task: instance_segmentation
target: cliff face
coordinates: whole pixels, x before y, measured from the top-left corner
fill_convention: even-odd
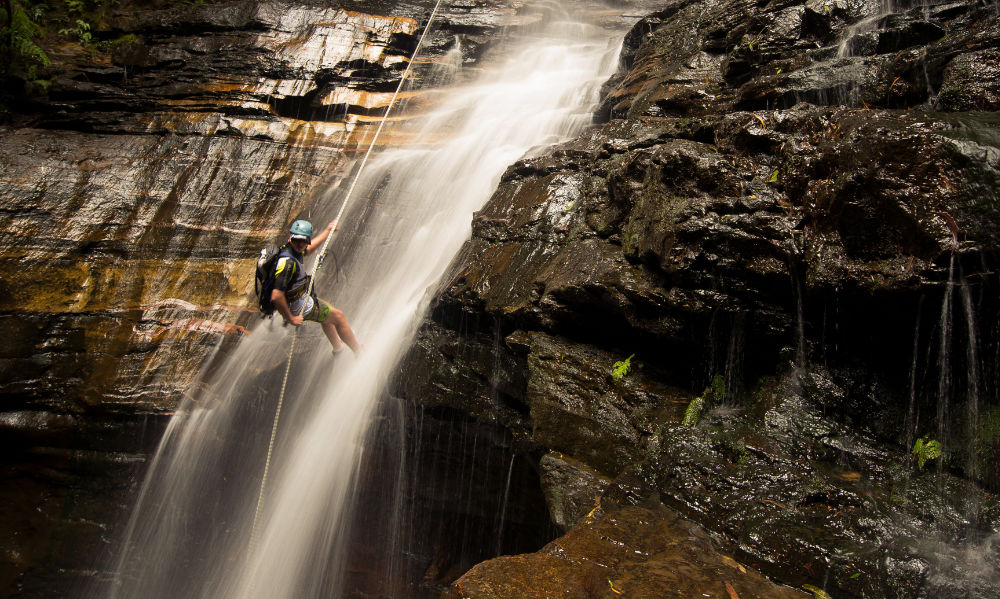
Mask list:
[[[996,570],[967,561],[967,552],[989,555],[1000,526],[997,497],[997,290],[998,90],[994,74],[1000,38],[995,4],[934,2],[885,10],[879,3],[701,2],[669,2],[628,34],[620,73],[608,83],[595,130],[574,141],[513,165],[473,225],[473,235],[452,268],[395,384],[397,395],[436,409],[452,407],[510,430],[525,452],[541,452],[542,484],[553,519],[571,531],[568,549],[558,541],[536,554],[496,560],[471,571],[451,588],[455,597],[543,597],[530,582],[562,575],[575,597],[613,596],[593,580],[631,581],[633,591],[662,597],[670,587],[643,584],[633,565],[578,539],[607,525],[594,518],[633,518],[632,505],[668,506],[710,529],[743,561],[787,584],[824,586],[835,597],[990,597],[998,594]],[[909,451],[919,437],[940,442],[945,454],[926,465]],[[605,566],[575,579],[563,568],[590,560]],[[739,596],[770,596],[766,592],[736,585]],[[645,515],[650,531],[668,516]],[[643,574],[656,579],[652,560]]]
[[[370,127],[363,113],[386,103],[391,92],[367,91],[400,74],[418,28],[415,19],[380,17],[330,8],[264,3],[224,3],[168,10],[130,11],[111,20],[107,36],[123,30],[137,34],[131,42],[116,46],[108,62],[88,62],[84,54],[55,74],[48,97],[33,106],[28,126],[5,130],[2,143],[4,214],[2,243],[3,327],[13,338],[6,350],[2,391],[5,406],[76,413],[89,411],[169,412],[218,337],[245,334],[253,262],[260,247],[275,238],[291,217],[305,210],[319,185],[331,183]],[[297,115],[287,107],[302,103]]]
[[[406,575],[432,589],[448,584],[476,559],[538,546],[552,537],[547,520],[571,532],[538,552],[483,563],[447,592],[478,597],[667,595],[683,571],[701,592],[770,597],[795,593],[768,585],[752,568],[788,585],[824,585],[836,597],[993,597],[999,593],[990,540],[1000,531],[996,467],[1000,332],[997,328],[998,44],[997,3],[930,3],[884,12],[876,2],[662,2],[626,36],[620,74],[608,83],[593,132],[512,166],[473,226],[473,236],[449,275],[392,389],[414,412],[408,434],[445,441],[407,448],[418,468],[406,497],[428,516],[412,528],[425,538]],[[92,554],[107,551],[145,456],[200,367],[251,327],[249,289],[255,253],[347,172],[392,93],[432,2],[315,3],[234,2],[121,12],[96,33],[109,39],[135,32],[105,60],[69,47],[48,93],[0,134],[0,328],[9,340],[0,349],[0,418],[8,447],[3,499],[11,505],[1,582],[13,595],[49,597],[91,577]],[[462,60],[473,66],[504,28],[531,23],[520,2],[451,2],[426,48],[431,63],[461,40]],[[474,534],[492,533],[496,509],[507,510],[508,537],[484,548],[453,537],[456,513]],[[908,450],[921,435],[941,441],[946,455],[920,470]],[[432,94],[410,93],[407,104],[416,111],[432,105]],[[383,574],[368,564],[351,574],[361,580]],[[612,376],[613,367],[633,353],[627,374]],[[378,479],[364,485],[362,497],[379,497]],[[357,548],[372,544],[368,530],[359,530]]]
[[[260,248],[280,237],[293,217],[308,217],[316,198],[337,184],[367,145],[405,69],[434,2],[266,2],[130,3],[93,28],[94,40],[114,41],[106,54],[70,44],[48,49],[54,59],[47,95],[21,105],[12,126],[0,129],[0,329],[6,340],[0,348],[0,423],[6,447],[4,502],[18,508],[8,520],[0,585],[24,596],[48,596],[89,576],[97,554],[108,551],[145,461],[179,400],[193,389],[200,368],[251,328],[257,317],[252,307],[253,266]],[[518,16],[516,2],[469,2],[444,7],[413,74],[418,84],[402,94],[412,112],[434,105],[421,91],[434,87],[431,68],[461,40],[460,60],[474,66],[499,27],[516,27],[531,20]],[[388,133],[379,139],[382,148],[405,141]]]

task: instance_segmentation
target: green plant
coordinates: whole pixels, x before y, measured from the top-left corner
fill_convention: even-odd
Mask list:
[[[77,18],[75,21],[77,27],[65,28],[59,30],[60,34],[77,38],[81,45],[86,45],[90,44],[92,40],[91,27],[89,23],[81,19]]]
[[[832,599],[831,595],[822,589],[814,585],[806,584],[801,587],[809,592],[813,594],[816,599]]]
[[[618,361],[613,364],[611,376],[613,380],[616,384],[621,382],[624,377],[628,375],[631,370],[631,360],[635,354],[632,354],[623,361]]]
[[[713,377],[710,385],[702,395],[707,395],[710,391],[712,400],[718,402],[723,402],[726,398],[726,388],[725,381],[722,375],[716,373]]]
[[[128,33],[111,40],[102,41],[97,44],[97,46],[101,51],[110,53],[119,47],[128,46],[139,41],[140,37],[133,33]]]
[[[726,395],[726,388],[725,381],[722,375],[716,373],[713,377],[709,386],[705,388],[701,396],[692,400],[687,407],[681,424],[688,426],[696,426],[700,420],[707,399],[711,399],[717,403],[725,401]]]
[[[927,461],[939,458],[942,454],[942,449],[940,443],[936,440],[928,440],[926,436],[916,440],[912,452],[917,458],[919,468],[922,469]]]
[[[977,432],[977,439],[980,445],[987,446],[992,445],[996,440],[1000,439],[1000,407],[992,407],[987,410],[981,415]]]
[[[698,425],[704,405],[704,397],[697,397],[691,401],[686,409],[682,422],[683,426],[693,426]]]
[[[31,10],[30,15],[23,0],[9,0],[3,3],[5,7],[0,13],[3,19],[0,28],[0,55],[3,61],[3,74],[18,76],[26,80],[34,80],[37,76],[37,68],[49,66],[50,61],[47,55],[37,43],[43,32],[37,22],[43,16],[45,5],[28,6]]]
[[[625,232],[623,236],[622,250],[625,255],[631,257],[636,257],[638,253],[638,242],[639,240],[638,235],[634,232]]]

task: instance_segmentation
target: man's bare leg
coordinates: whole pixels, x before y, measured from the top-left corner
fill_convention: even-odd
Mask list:
[[[337,338],[348,346],[356,355],[360,352],[361,346],[349,324],[344,313],[340,309],[332,308],[330,316],[325,324],[332,324],[335,329],[334,334]]]
[[[328,339],[332,347],[335,354],[339,354],[347,347],[340,337],[334,324],[330,322],[325,322],[321,324],[324,333]]]

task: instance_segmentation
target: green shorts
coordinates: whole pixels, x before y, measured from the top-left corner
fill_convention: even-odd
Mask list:
[[[330,304],[323,300],[313,296],[313,308],[303,315],[303,319],[320,323],[326,322],[331,313],[332,307]]]

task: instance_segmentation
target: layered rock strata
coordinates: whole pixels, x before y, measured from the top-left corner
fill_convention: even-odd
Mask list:
[[[113,541],[148,452],[153,451],[166,419],[184,396],[199,393],[198,371],[257,323],[252,307],[253,265],[261,247],[279,238],[295,216],[322,218],[312,207],[341,180],[367,145],[406,67],[434,2],[264,2],[128,3],[92,28],[93,41],[106,42],[107,54],[69,44],[50,48],[49,93],[16,106],[11,125],[0,130],[0,329],[7,338],[0,351],[0,425],[7,449],[4,502],[21,507],[10,520],[0,586],[22,596],[46,596],[76,584]],[[450,61],[475,66],[498,28],[527,25],[533,17],[518,14],[519,3],[499,1],[445,5],[401,97],[408,111],[395,113],[401,119],[433,106],[434,94],[422,94],[455,74]],[[379,141],[383,148],[405,142],[391,127]]]

